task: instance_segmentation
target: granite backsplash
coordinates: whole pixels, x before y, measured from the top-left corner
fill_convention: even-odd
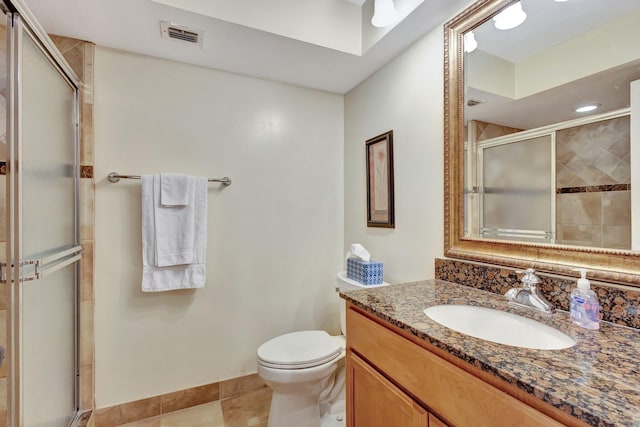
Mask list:
[[[522,274],[517,274],[515,269],[451,259],[435,258],[435,278],[468,286],[503,295],[511,288],[519,285]],[[601,320],[634,328],[640,329],[640,290],[637,291],[616,285],[610,286],[604,284],[592,282],[591,288],[597,293],[601,308]],[[557,276],[549,276],[536,271],[542,282],[539,286],[541,294],[559,310],[569,311],[569,302],[571,290],[576,287],[576,278],[561,278]]]

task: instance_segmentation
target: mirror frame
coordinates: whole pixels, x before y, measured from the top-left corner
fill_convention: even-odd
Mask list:
[[[444,25],[444,228],[444,253],[446,257],[492,264],[515,268],[531,268],[550,273],[578,277],[573,268],[580,267],[589,269],[588,277],[595,280],[640,287],[640,252],[635,252],[602,248],[517,242],[474,238],[464,236],[464,69],[463,34],[484,23],[507,5],[518,0],[478,0]]]

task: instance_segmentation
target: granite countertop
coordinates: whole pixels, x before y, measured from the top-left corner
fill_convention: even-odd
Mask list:
[[[424,281],[339,293],[345,300],[425,341],[442,349],[468,363],[480,368],[589,424],[596,426],[640,426],[640,330],[603,322],[597,331],[586,330],[571,323],[567,312],[557,311],[550,315],[525,308],[510,306],[503,296],[473,288],[439,280]],[[560,330],[578,341],[575,346],[562,350],[533,350],[494,343],[456,332],[437,323],[426,316],[422,311],[427,307],[441,304],[468,304],[498,309],[531,318]]]

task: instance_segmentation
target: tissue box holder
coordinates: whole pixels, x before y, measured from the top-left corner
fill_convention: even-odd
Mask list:
[[[347,277],[360,283],[366,285],[379,285],[383,283],[383,265],[381,262],[369,261],[363,261],[359,259],[349,258],[347,261]]]

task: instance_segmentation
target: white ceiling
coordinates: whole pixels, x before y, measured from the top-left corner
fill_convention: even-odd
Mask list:
[[[24,0],[27,5],[47,32],[90,41],[98,45],[216,69],[343,94],[348,91],[396,56],[423,35],[449,18],[468,4],[470,0],[425,0],[407,17],[388,32],[362,54],[353,54],[238,24],[148,0]],[[176,41],[161,39],[159,24],[161,20],[207,32],[203,48]],[[373,0],[366,0],[362,6],[361,32],[378,31],[369,25]],[[241,3],[237,0],[216,0],[229,8]],[[347,0],[349,7],[359,6],[360,0]],[[303,20],[296,18],[301,26],[307,25]],[[399,5],[410,0],[395,0]],[[311,21],[318,17],[308,16]],[[328,0],[312,0],[319,2]]]
[[[527,15],[526,20],[518,27],[504,31],[495,29],[492,20],[473,30],[480,49],[511,62],[518,62],[577,36],[599,27],[610,21],[640,10],[640,0],[575,0],[560,2],[549,0],[521,0],[522,6]]]

